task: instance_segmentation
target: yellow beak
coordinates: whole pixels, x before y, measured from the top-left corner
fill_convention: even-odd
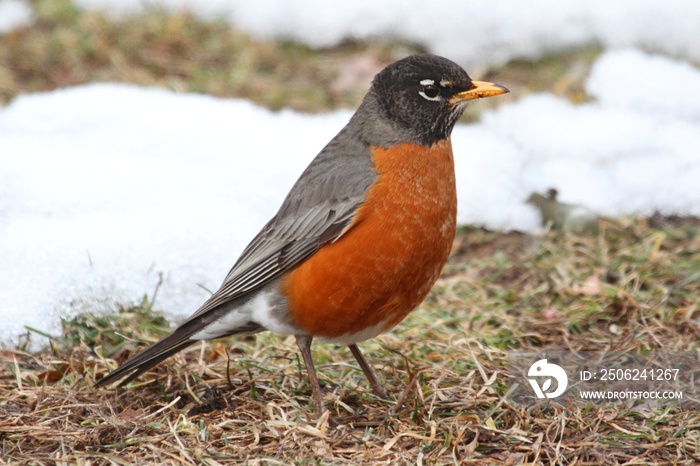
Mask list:
[[[475,99],[495,96],[511,92],[506,87],[496,84],[488,82],[476,81],[472,81],[472,88],[456,94],[449,99],[450,104],[455,104]]]

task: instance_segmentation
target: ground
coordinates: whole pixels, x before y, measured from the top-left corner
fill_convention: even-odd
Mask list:
[[[696,464],[699,460],[700,414],[694,409],[629,406],[562,408],[552,404],[518,408],[507,399],[506,349],[525,350],[556,346],[579,350],[695,350],[700,329],[697,301],[700,264],[700,220],[670,219],[657,216],[651,219],[601,220],[597,236],[577,236],[551,232],[542,236],[492,232],[476,228],[462,229],[456,240],[454,253],[438,284],[423,305],[393,331],[362,345],[391,395],[391,401],[376,400],[346,348],[316,344],[313,349],[330,412],[320,417],[315,413],[305,372],[293,339],[270,334],[205,343],[168,360],[124,389],[96,390],[91,385],[113,364],[124,361],[135,349],[167,332],[167,322],[150,308],[147,297],[141,305],[65,321],[63,337],[55,340],[50,351],[31,353],[18,349],[0,352],[0,434],[3,440],[3,459],[13,463],[87,462],[110,463],[216,464],[225,461],[284,464],[402,464],[406,463],[521,464]]]
[[[699,463],[700,414],[693,408],[652,408],[636,404],[563,408],[553,403],[520,408],[508,400],[507,351],[549,348],[696,351],[700,332],[700,220],[657,216],[649,218],[600,219],[597,233],[583,236],[547,231],[535,235],[487,231],[475,226],[461,228],[449,263],[427,300],[394,330],[361,346],[390,393],[391,401],[376,400],[347,348],[316,344],[313,349],[329,412],[319,418],[311,403],[311,391],[293,338],[269,334],[204,343],[169,359],[123,389],[95,389],[92,384],[107,371],[168,331],[169,326],[148,294],[140,304],[116,309],[99,309],[63,323],[63,332],[43,351],[29,351],[24,347],[0,349],[0,434],[3,462],[15,464],[216,464],[220,463],[277,464],[693,464]],[[155,11],[121,22],[76,10],[67,1],[37,0],[32,3],[39,19],[35,25],[0,37],[0,98],[7,103],[19,94],[100,80],[120,81],[225,96],[244,96],[271,108],[290,107],[305,111],[356,106],[365,90],[368,77],[405,50],[420,51],[413,43],[350,43],[320,51],[294,43],[258,42],[222,24]],[[587,99],[580,84],[598,49],[590,48],[531,62],[516,62],[485,71],[479,78],[508,83],[516,81],[530,91],[552,91],[577,102]],[[479,118],[475,109],[465,119]]]

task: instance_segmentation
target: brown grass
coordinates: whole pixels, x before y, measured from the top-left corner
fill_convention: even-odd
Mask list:
[[[659,217],[648,221],[604,222],[597,237],[550,234],[540,238],[470,229],[459,234],[455,252],[443,276],[427,301],[394,331],[362,346],[394,398],[389,402],[376,400],[346,349],[321,344],[313,348],[330,412],[319,418],[311,408],[310,389],[293,339],[267,334],[203,344],[170,359],[125,389],[95,390],[91,383],[132,353],[135,341],[152,341],[165,331],[165,322],[151,311],[147,303],[105,316],[83,316],[65,324],[64,338],[54,341],[51,351],[35,354],[13,349],[0,353],[0,433],[4,461],[20,464],[64,462],[198,464],[236,463],[263,464],[697,464],[700,415],[696,410],[593,406],[565,409],[546,405],[524,408],[511,405],[506,397],[505,349],[534,349],[559,346],[590,350],[614,347],[625,350],[659,349],[690,350],[697,349],[700,254],[700,222],[692,219],[672,222]],[[554,317],[543,318],[544,310],[556,310]],[[596,286],[591,286],[591,276],[600,278]],[[232,359],[227,373],[227,351]]]
[[[254,40],[246,34],[222,21],[201,21],[188,12],[171,14],[154,7],[143,14],[118,20],[109,19],[97,12],[81,12],[68,0],[32,0],[36,21],[34,25],[0,36],[0,104],[6,104],[21,93],[44,91],[99,81],[120,82],[162,87],[181,92],[193,92],[225,97],[243,97],[271,109],[290,108],[302,111],[315,111],[356,107],[364,95],[374,74],[391,62],[408,54],[424,51],[419,45],[403,42],[359,42],[349,40],[337,46],[318,50],[294,42]],[[583,81],[593,60],[600,52],[598,48],[592,47],[541,59],[534,62],[520,60],[495,69],[471,70],[474,79],[487,79],[506,84],[517,96],[532,92],[550,91],[576,101],[585,100]],[[496,99],[487,99],[468,109],[464,120],[475,121],[481,110],[507,102],[511,95]]]
[[[348,42],[335,48],[318,51],[297,43],[287,42],[257,41],[222,21],[200,21],[188,12],[173,14],[154,8],[144,14],[119,20],[110,20],[99,13],[78,11],[68,0],[35,0],[36,24],[0,37],[0,103],[6,103],[22,92],[41,91],[99,81],[114,81],[169,88],[179,92],[194,92],[229,97],[243,97],[273,109],[288,107],[303,111],[315,111],[340,107],[353,107],[358,104],[374,74],[395,59],[400,50],[415,50],[406,45]]]

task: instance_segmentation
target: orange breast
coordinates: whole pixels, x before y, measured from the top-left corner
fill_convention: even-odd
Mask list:
[[[282,279],[280,290],[287,298],[289,313],[294,323],[308,334],[332,339],[362,331],[369,327],[379,327],[377,333],[390,328],[399,322],[423,300],[438,277],[448,257],[455,234],[456,218],[456,195],[452,149],[449,140],[439,142],[429,148],[411,144],[406,144],[388,149],[373,149],[373,157],[378,177],[376,183],[369,188],[366,201],[358,210],[350,229],[334,243],[329,243]]]

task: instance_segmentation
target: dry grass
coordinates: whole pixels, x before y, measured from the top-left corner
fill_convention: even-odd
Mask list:
[[[105,316],[83,316],[65,324],[64,337],[53,342],[51,351],[32,354],[17,349],[0,353],[0,434],[3,460],[13,463],[115,463],[214,464],[231,461],[253,464],[454,464],[696,464],[699,460],[700,412],[680,409],[599,408],[515,407],[504,396],[507,390],[505,348],[529,349],[559,346],[590,350],[697,349],[699,327],[700,222],[692,219],[670,221],[658,217],[649,221],[603,222],[597,237],[550,234],[541,238],[489,232],[473,228],[461,232],[447,270],[425,303],[394,331],[362,346],[394,398],[389,402],[375,400],[346,348],[316,344],[314,351],[330,412],[319,419],[310,407],[310,389],[293,339],[267,334],[203,344],[169,360],[123,390],[94,390],[91,384],[110,367],[130,356],[138,342],[153,341],[166,331],[165,322],[150,310],[148,303]]]
[[[357,42],[349,40],[339,46],[318,50],[298,43],[255,40],[222,21],[202,21],[188,13],[170,14],[155,7],[144,14],[119,20],[109,19],[97,12],[81,12],[68,0],[32,0],[36,23],[0,37],[0,105],[8,103],[21,93],[42,91],[99,81],[121,82],[168,88],[180,92],[194,92],[226,97],[243,97],[272,109],[287,107],[302,111],[318,111],[339,108],[355,108],[362,99],[373,76],[384,66],[405,55],[423,51],[419,45],[402,42]],[[535,62],[517,61],[495,69],[470,70],[474,78],[487,79],[506,84],[517,95],[542,91],[554,92],[575,101],[584,101],[583,80],[599,49],[592,47],[541,59]],[[482,109],[499,105],[513,96],[505,96],[498,99],[487,99],[468,109],[464,120],[475,121]]]
[[[222,21],[199,21],[190,13],[169,14],[156,8],[145,14],[116,21],[95,12],[84,13],[78,10],[67,0],[34,0],[37,24],[0,37],[0,103],[6,103],[20,93],[47,90],[97,81],[114,81],[169,88],[179,92],[196,92],[229,97],[245,97],[259,104],[275,109],[286,107],[307,111],[356,106],[361,99],[372,76],[399,54],[416,49],[404,44],[347,43],[321,52],[293,42],[256,41]]]

